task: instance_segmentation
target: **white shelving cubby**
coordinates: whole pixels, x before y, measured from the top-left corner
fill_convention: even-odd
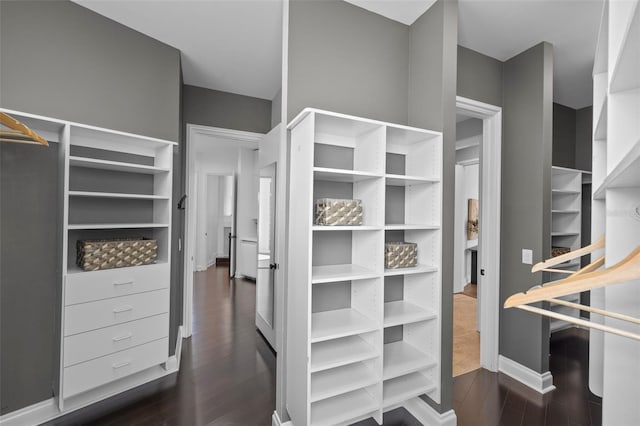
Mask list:
[[[291,143],[288,282],[287,385],[287,408],[294,425],[348,424],[372,417],[381,425],[383,412],[409,399],[425,393],[437,403],[440,399],[441,277],[441,201],[442,137],[440,133],[313,109],[306,109],[289,124]],[[315,225],[315,201],[322,198],[360,199],[363,207],[363,225],[337,226]],[[384,269],[384,241],[411,241],[418,245],[418,265],[412,268]]]

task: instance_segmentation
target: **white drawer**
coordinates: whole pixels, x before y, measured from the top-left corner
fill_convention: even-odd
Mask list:
[[[99,358],[64,368],[63,379],[63,399],[79,393],[99,386],[159,364],[166,362],[168,358],[168,338],[164,338],[152,342]]]
[[[166,288],[170,286],[170,264],[159,264],[113,269],[100,271],[82,272],[68,274],[66,278],[65,299],[65,305],[70,305],[109,298]]]
[[[64,366],[66,367],[100,357],[169,336],[169,313],[154,316],[92,331],[78,334],[64,338]]]
[[[164,289],[143,293],[75,305],[65,307],[64,335],[68,336],[143,318],[167,312],[169,311],[169,289]]]

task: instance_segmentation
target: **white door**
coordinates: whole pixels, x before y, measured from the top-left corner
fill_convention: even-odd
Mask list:
[[[283,279],[283,269],[280,265],[284,252],[284,228],[283,224],[284,202],[284,164],[280,161],[283,150],[279,125],[266,135],[259,145],[259,164],[258,227],[256,293],[256,326],[272,347],[277,353],[276,336],[276,291]]]

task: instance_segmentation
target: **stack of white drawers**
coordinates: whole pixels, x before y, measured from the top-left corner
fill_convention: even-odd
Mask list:
[[[169,308],[169,289],[170,273],[168,263],[91,272],[80,272],[67,275],[64,296],[63,376],[62,397],[66,398],[165,362],[168,358]]]

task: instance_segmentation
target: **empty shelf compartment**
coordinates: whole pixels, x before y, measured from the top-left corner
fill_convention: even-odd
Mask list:
[[[432,367],[437,365],[436,361],[430,356],[404,341],[399,341],[384,345],[384,355],[383,360],[384,364],[383,371],[383,379],[387,380],[417,371]]]
[[[365,389],[361,389],[347,393],[327,399],[311,404],[311,425],[331,425],[343,423],[369,413],[372,413],[379,408],[379,404]]]
[[[353,309],[347,308],[312,314],[311,339],[311,343],[314,343],[364,333],[377,329],[377,324],[371,319],[361,314]]]
[[[375,373],[362,362],[355,363],[311,374],[311,396],[310,401],[314,402],[359,389],[378,383],[380,379]]]
[[[409,302],[404,301],[400,301],[386,302],[384,305],[384,327],[389,327],[427,320],[433,319],[437,318],[437,314],[430,310],[419,307]]]
[[[383,406],[386,408],[431,391],[436,390],[436,385],[432,382],[424,375],[419,372],[415,372],[410,374],[384,381],[383,388]]]
[[[375,358],[380,355],[376,349],[359,336],[350,336],[342,338],[326,341],[313,344],[311,348],[311,373],[354,363]]]

